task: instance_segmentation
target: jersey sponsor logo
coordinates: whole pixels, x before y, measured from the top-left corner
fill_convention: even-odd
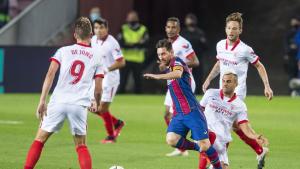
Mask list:
[[[229,117],[233,115],[234,113],[232,111],[225,109],[227,108],[220,107],[217,105],[212,103],[208,105],[210,106],[208,107],[210,107],[217,113],[219,113],[225,116]]]
[[[223,62],[222,63],[224,66],[237,65],[239,64],[235,61],[228,60],[223,58],[219,57],[219,60]]]

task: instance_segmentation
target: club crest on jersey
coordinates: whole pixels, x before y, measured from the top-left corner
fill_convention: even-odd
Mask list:
[[[188,49],[189,48],[189,44],[185,44],[187,45],[182,45],[183,48]]]

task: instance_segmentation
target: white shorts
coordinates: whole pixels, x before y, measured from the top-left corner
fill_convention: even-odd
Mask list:
[[[221,141],[217,138],[219,137],[216,137],[216,139],[213,145],[213,146],[216,150],[218,152],[220,161],[228,165],[229,165],[229,162],[227,150],[227,145],[226,147],[227,142]]]
[[[119,85],[117,84],[118,85],[108,86],[103,86],[103,87],[102,90],[103,88],[101,99],[102,102],[112,102],[114,97],[115,96]]]
[[[86,135],[87,127],[87,112],[86,107],[78,105],[65,104],[59,103],[52,103],[54,104],[49,104],[47,110],[47,116],[43,116],[45,117],[41,123],[41,127],[40,128],[48,132],[58,132],[63,125],[65,119],[68,119],[72,135]]]
[[[172,107],[173,103],[169,90],[167,90],[166,97],[165,98],[164,105],[167,106],[171,107],[172,110]],[[191,87],[194,94],[196,87],[195,81],[192,75],[191,77]],[[171,110],[170,112],[172,112]]]

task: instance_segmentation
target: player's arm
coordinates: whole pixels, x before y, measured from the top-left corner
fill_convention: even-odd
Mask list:
[[[252,128],[248,122],[244,122],[244,123],[239,124],[240,129],[244,132],[246,136],[257,141],[259,144],[264,145],[268,145],[268,140],[266,138],[259,134],[255,133],[255,132]]]
[[[170,72],[165,74],[144,74],[144,77],[148,79],[152,79],[161,80],[159,79],[167,80],[176,79],[181,78],[181,77],[183,73],[183,67],[181,66],[176,66],[172,69],[174,70]]]
[[[263,64],[259,61],[257,61],[254,65],[258,71],[259,74],[263,82],[264,86],[265,90],[264,88],[264,93],[266,97],[270,100],[271,100],[273,96],[273,92],[269,84],[268,76],[265,68]]]
[[[187,58],[188,60],[186,64],[189,66],[187,67],[193,68],[194,67],[198,67],[199,65],[199,61],[195,53],[194,52],[189,56]]]
[[[99,105],[100,107],[100,103],[102,92],[102,85],[103,77],[101,77],[97,76],[99,77],[95,77],[94,81],[95,81],[94,97],[95,99],[97,109]]]
[[[107,68],[108,73],[109,71],[113,71],[117,69],[119,69],[125,66],[126,64],[125,59],[122,57],[116,60],[115,61],[112,65]]]
[[[59,67],[59,63],[52,61],[50,64],[49,68],[47,73],[43,84],[42,91],[40,98],[39,104],[37,110],[37,114],[38,118],[42,120],[44,115],[48,115],[46,114],[47,109],[46,100],[53,83],[53,81],[55,77],[55,75]]]
[[[217,61],[213,68],[210,72],[208,76],[202,86],[203,93],[204,92],[205,92],[210,84],[211,81],[218,75],[219,75],[220,71],[220,61]]]

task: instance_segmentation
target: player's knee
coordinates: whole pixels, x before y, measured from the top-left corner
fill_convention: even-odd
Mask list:
[[[177,143],[179,139],[175,136],[171,135],[167,135],[166,140],[167,144],[171,146],[176,146]]]
[[[207,151],[211,145],[209,139],[204,139],[206,140],[202,140],[198,142],[199,148],[200,146],[201,151]]]

